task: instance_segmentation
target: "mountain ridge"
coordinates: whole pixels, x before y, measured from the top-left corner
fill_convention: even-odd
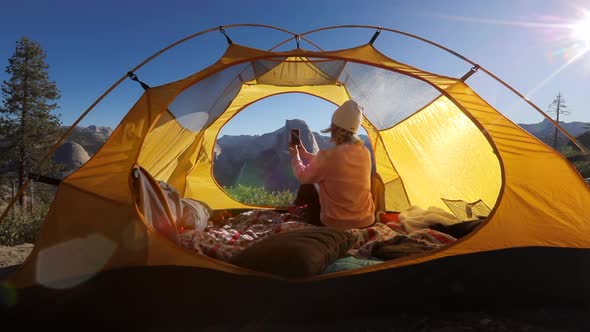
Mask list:
[[[291,168],[284,165],[288,155],[287,147],[289,138],[289,130],[293,128],[300,129],[302,141],[307,150],[314,153],[332,146],[329,137],[317,132],[312,132],[304,120],[298,119],[290,119],[285,121],[285,125],[277,130],[259,135],[224,135],[216,139],[214,173],[220,184],[230,186],[236,183],[233,179],[246,178],[244,169],[251,169],[255,166],[264,168],[270,173],[270,167],[266,167],[262,161],[255,160],[263,155],[265,160],[271,160],[281,166],[281,172],[288,174]],[[91,125],[86,127],[77,126],[62,145],[57,150],[53,157],[54,162],[65,165],[66,174],[71,172],[78,168],[95,154],[114,131],[112,127]],[[546,119],[538,123],[530,124],[517,124],[522,128],[552,147],[555,132],[553,124]],[[560,125],[587,146],[590,135],[590,123],[578,121],[572,122],[560,122]],[[557,149],[562,148],[569,140],[558,130],[558,136]],[[0,136],[0,152],[11,147],[11,142]],[[16,164],[8,162],[0,166],[0,172],[10,172]],[[279,190],[281,185],[269,184]],[[362,136],[367,146],[368,140],[367,136]],[[63,125],[62,129],[64,133],[69,127]],[[259,180],[266,175],[258,174]]]

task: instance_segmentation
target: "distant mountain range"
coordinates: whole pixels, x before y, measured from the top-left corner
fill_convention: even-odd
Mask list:
[[[87,127],[76,127],[72,132],[67,139],[67,141],[76,143],[82,146],[90,156],[94,155],[97,151],[111,135],[114,130],[110,127],[101,127],[92,125]],[[63,127],[64,131],[70,127]]]
[[[518,124],[524,129],[550,146],[553,146],[555,135],[555,126],[548,120],[546,119],[541,122],[534,124]],[[560,122],[560,126],[569,132],[573,136],[577,138],[590,130],[590,123],[580,122],[569,122],[571,123]],[[567,145],[570,140],[558,130],[557,133],[557,141],[556,148],[560,149]],[[585,146],[589,146],[587,144],[583,143]]]
[[[239,184],[264,185],[267,189],[274,190],[292,189],[298,185],[292,174],[289,163],[290,159],[286,147],[288,143],[290,129],[295,128],[300,129],[302,141],[308,151],[315,153],[320,150],[326,149],[332,146],[328,137],[312,131],[303,120],[294,119],[285,121],[285,126],[270,133],[259,135],[225,135],[217,139],[216,154],[214,165],[214,175],[219,183],[224,186],[231,186]],[[52,159],[57,163],[63,165],[65,170],[61,176],[65,176],[78,168],[94,155],[112,133],[113,129],[109,127],[89,126],[87,127],[76,127],[66,141],[56,151]],[[554,143],[554,128],[550,121],[545,120],[536,124],[518,124],[523,128],[550,146]],[[590,146],[590,123],[581,122],[559,123],[586,146]],[[0,165],[0,173],[12,172],[16,165],[15,161]],[[562,147],[569,141],[559,132],[558,139],[558,148]],[[0,137],[0,153],[5,149],[9,148],[10,143]],[[368,137],[363,137],[368,147]]]
[[[293,190],[298,186],[297,180],[293,177],[290,165],[290,159],[286,148],[288,140],[288,134],[292,128],[300,129],[303,143],[309,152],[314,152],[331,147],[328,136],[323,136],[315,132],[311,132],[306,123],[301,120],[287,120],[285,126],[271,133],[251,136],[247,135],[233,136],[225,135],[217,140],[218,147],[217,156],[214,165],[214,175],[219,184],[226,186],[231,186],[239,184],[262,186],[270,190],[282,190],[286,189]],[[555,128],[550,121],[546,120],[537,124],[521,124],[520,126],[550,146],[553,146]],[[590,139],[590,123],[578,122],[559,124],[575,137],[579,137],[585,145],[590,143],[583,141]],[[560,149],[570,141],[558,131],[557,148]],[[369,149],[370,145],[367,137],[362,137]]]

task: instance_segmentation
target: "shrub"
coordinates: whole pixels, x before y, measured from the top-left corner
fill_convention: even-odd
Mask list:
[[[573,162],[574,167],[578,170],[582,177],[586,178],[590,177],[590,161],[575,161],[577,162]],[[580,152],[569,145],[562,150],[562,154],[566,157],[574,157],[580,155]]]
[[[261,206],[286,207],[294,200],[294,194],[288,190],[268,192],[264,187],[246,186],[241,184],[234,187],[224,187],[225,190],[232,198],[245,204]]]
[[[0,224],[0,245],[11,246],[27,243],[34,243],[42,224],[47,211],[47,207],[38,208],[34,213],[21,211],[17,208],[14,208]]]

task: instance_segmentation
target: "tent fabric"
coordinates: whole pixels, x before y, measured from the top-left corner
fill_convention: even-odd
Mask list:
[[[14,285],[53,284],[123,267],[173,265],[206,268],[239,275],[274,277],[195,254],[178,246],[153,230],[138,211],[132,177],[134,166],[144,167],[156,180],[172,184],[183,197],[204,201],[214,209],[251,207],[230,198],[215,180],[212,169],[216,139],[222,127],[247,106],[262,99],[284,93],[305,93],[339,105],[352,97],[365,108],[363,123],[375,154],[376,170],[384,182],[386,210],[401,211],[412,205],[439,207],[448,210],[444,200],[482,201],[493,209],[489,218],[477,231],[447,247],[436,251],[357,269],[318,276],[310,280],[328,279],[375,272],[454,256],[519,247],[548,247],[589,248],[590,190],[578,173],[561,155],[520,128],[487,103],[462,81],[428,72],[394,61],[369,44],[343,50],[319,52],[298,49],[282,52],[269,52],[231,43],[222,58],[208,68],[175,82],[148,89],[131,109],[104,145],[88,162],[62,182],[31,255],[23,267],[13,278]]]

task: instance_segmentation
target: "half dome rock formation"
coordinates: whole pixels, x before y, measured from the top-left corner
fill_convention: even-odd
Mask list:
[[[86,151],[80,144],[73,142],[67,141],[57,148],[53,156],[53,160],[58,164],[62,165],[68,170],[74,170],[78,168],[87,162],[90,158],[89,154]]]
[[[226,135],[217,140],[221,152],[214,163],[214,175],[217,181],[223,186],[232,186],[240,184],[264,187],[268,190],[296,190],[298,183],[292,173],[288,148],[291,129],[299,129],[302,143],[309,152],[316,153],[320,150],[314,134],[303,120],[293,119],[285,121],[285,126],[273,132],[252,136],[246,135],[232,136]]]

